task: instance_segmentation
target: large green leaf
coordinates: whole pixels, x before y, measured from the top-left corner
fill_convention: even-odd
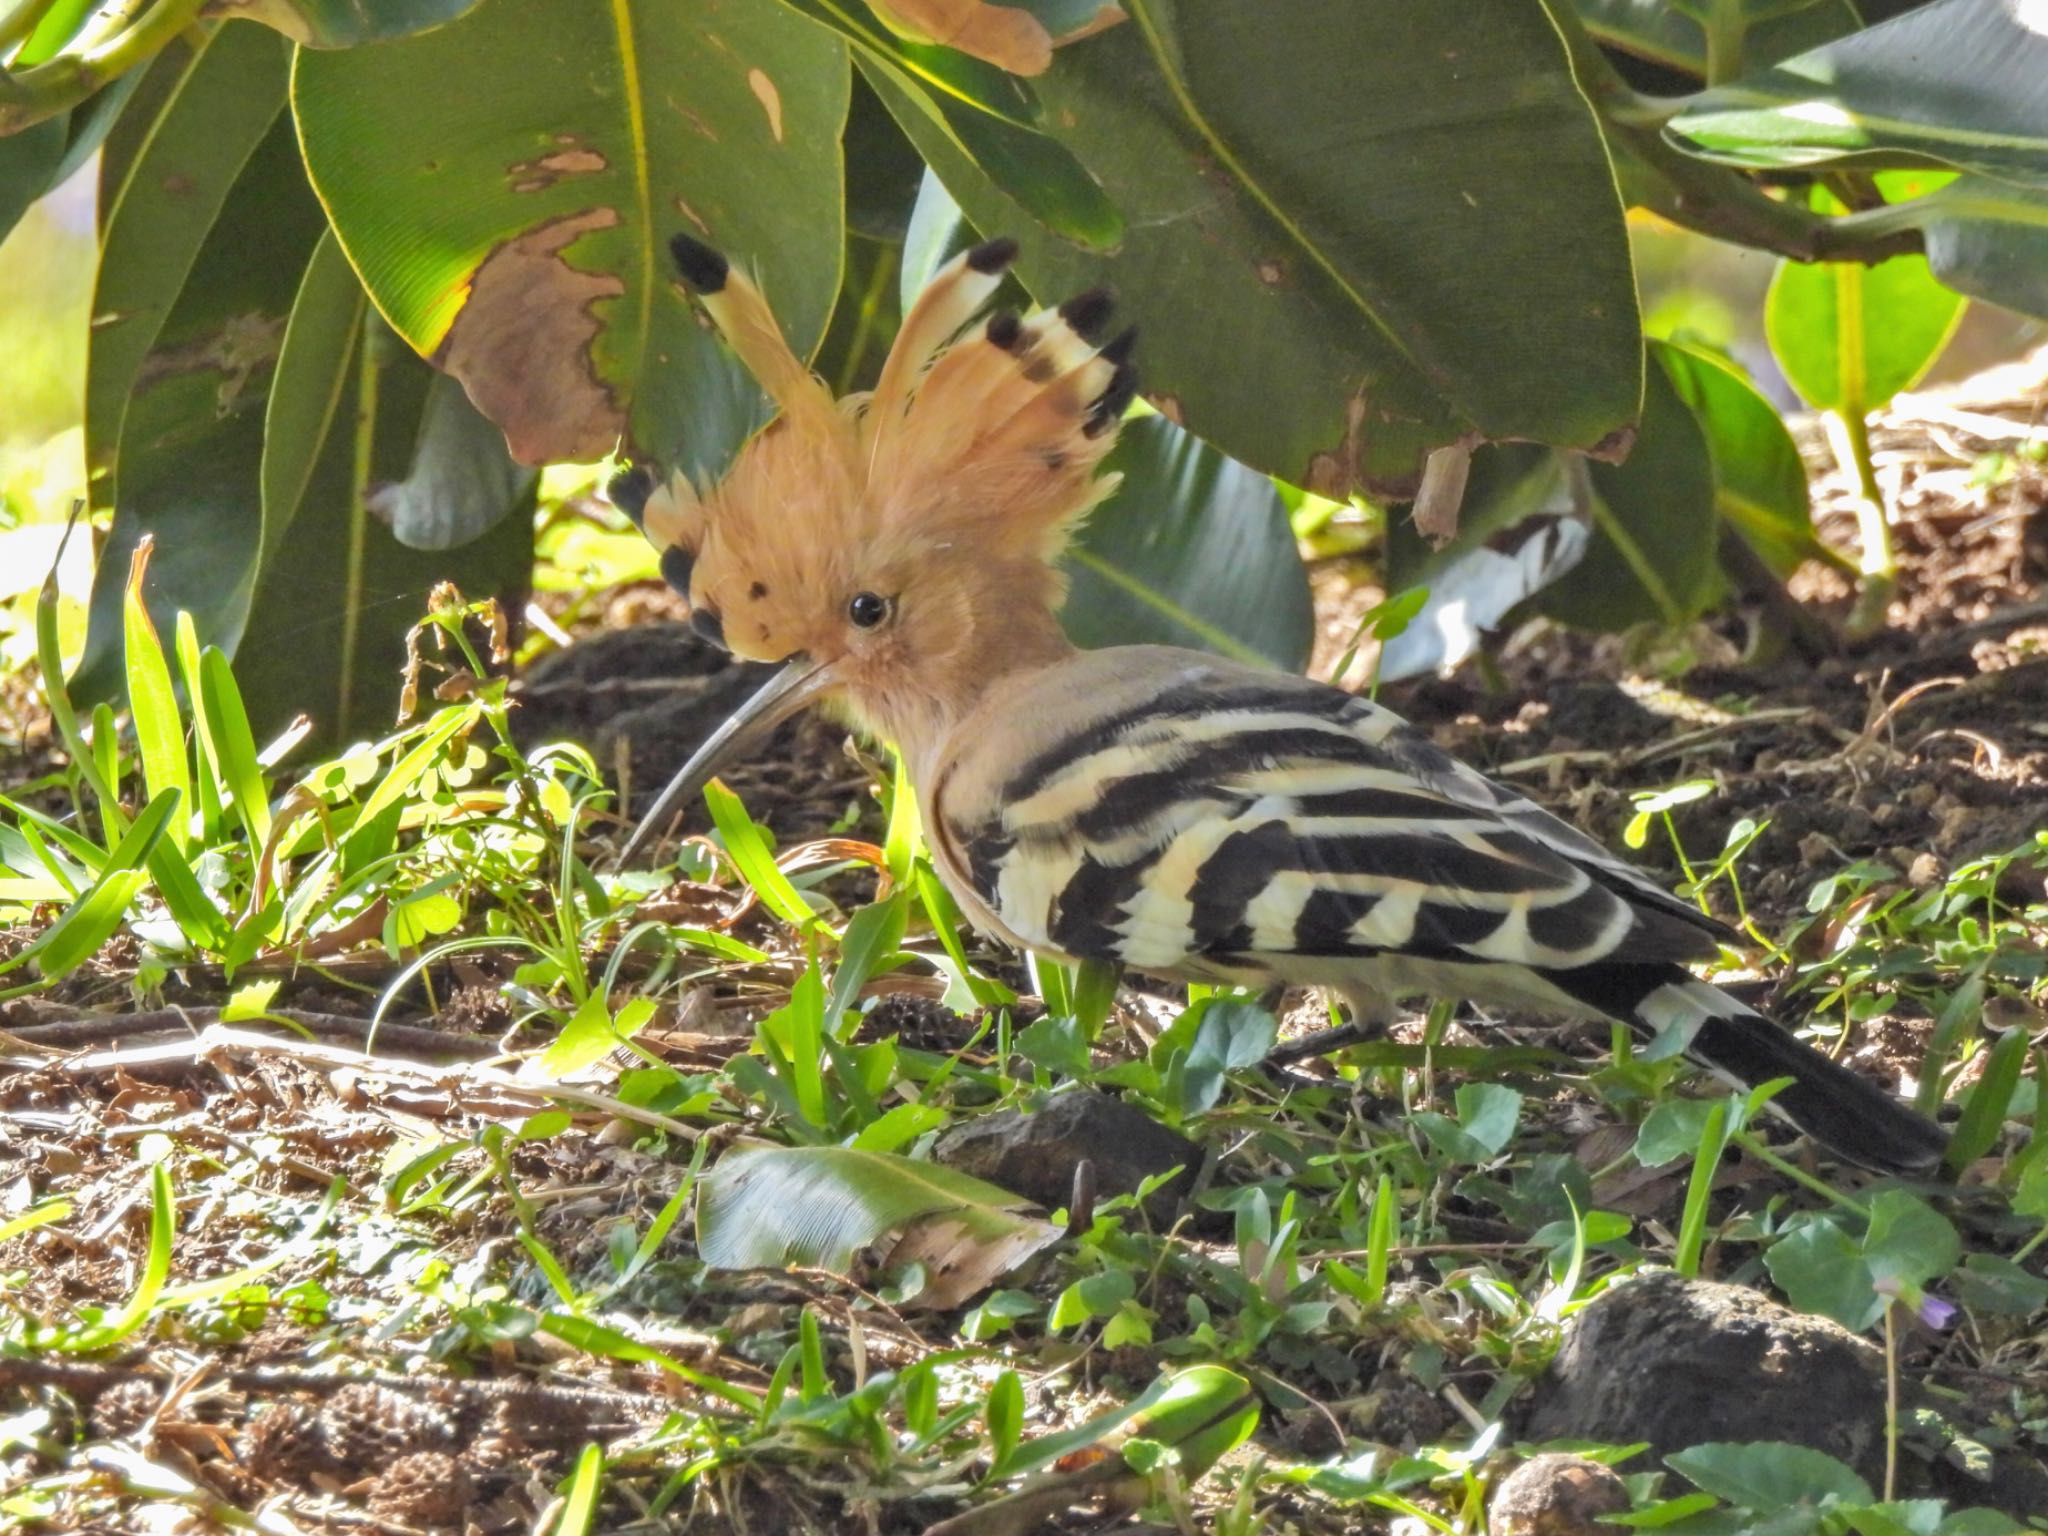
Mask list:
[[[1668,126],[1673,142],[1703,156],[1742,166],[1769,168],[1807,167],[1841,163],[1942,164],[2039,187],[2048,187],[2048,34],[2030,0],[1941,0],[1696,97]]]
[[[1601,42],[1628,54],[1704,78],[1708,71],[1705,10],[1661,0],[1570,0],[1588,31]],[[1762,67],[1824,44],[1858,29],[1863,24],[1850,0],[1809,0],[1794,7],[1751,5],[1744,8],[1759,12],[1743,30],[1740,62],[1747,68]]]
[[[212,15],[245,17],[264,23],[307,47],[328,49],[348,47],[403,36],[447,23],[471,9],[478,0],[374,0],[366,5],[362,0],[212,0],[207,9]]]
[[[1410,485],[1428,449],[1471,434],[1608,448],[1637,414],[1642,364],[1634,292],[1617,191],[1592,113],[1574,84],[1554,25],[1536,0],[1442,0],[1427,6],[1301,0],[1279,25],[1264,0],[1135,0],[1132,23],[1071,46],[1036,83],[1048,134],[1079,156],[1121,212],[1126,233],[1116,252],[1099,260],[1026,223],[1000,184],[880,77],[876,87],[980,230],[1021,237],[1021,277],[1045,301],[1110,278],[1143,328],[1146,389],[1169,413],[1244,463],[1321,491]]]
[[[1895,227],[1919,230],[1930,270],[1947,288],[2048,320],[2048,192],[1975,174],[1951,177],[1930,192],[1855,216],[1874,235]]]
[[[1106,466],[1124,475],[1124,485],[1091,518],[1064,562],[1072,585],[1062,618],[1070,638],[1083,647],[1146,643],[1192,646],[1296,671],[1307,661],[1315,627],[1310,592],[1284,506],[1271,481],[1158,416],[1150,416],[1127,424]]]
[[[235,672],[258,733],[273,731],[298,712],[311,716],[320,741],[339,742],[381,730],[392,718],[408,629],[420,619],[434,584],[451,580],[471,599],[496,595],[517,605],[530,566],[533,473],[511,462],[501,436],[480,420],[456,384],[418,359],[371,310],[360,284],[328,233],[322,238],[297,289],[272,390],[260,474],[264,559],[256,578]],[[445,540],[423,550],[403,537],[431,528]]]
[[[1730,362],[1706,350],[1659,340],[1651,344],[1654,355],[1702,427],[1714,472],[1716,504],[1722,516],[1780,576],[1820,552],[1812,525],[1807,475],[1795,443],[1778,412]]]
[[[106,170],[127,169],[117,185],[102,179],[104,233],[93,307],[94,322],[87,370],[86,449],[95,507],[112,507],[122,491],[112,476],[131,392],[191,274],[226,202],[256,148],[270,132],[284,103],[289,46],[262,28],[224,26],[204,38],[189,57],[181,54],[148,83],[138,107],[154,103],[157,78],[166,82],[162,105],[139,140],[123,134],[119,153],[108,153]],[[240,346],[258,339],[217,328],[219,335]],[[275,249],[258,231],[259,253],[269,257]],[[233,261],[234,252],[215,252],[217,260]],[[301,196],[291,213],[311,205]],[[160,559],[170,552],[160,540]],[[296,261],[283,279],[296,275]],[[178,367],[167,359],[159,369]]]
[[[1762,1512],[1781,1512],[1791,1507],[1816,1505],[1829,1496],[1855,1504],[1869,1505],[1875,1497],[1867,1483],[1851,1468],[1835,1458],[1805,1446],[1781,1442],[1717,1442],[1698,1445],[1668,1456],[1665,1461],[1701,1489],[1734,1505]]]
[[[807,355],[821,335],[838,289],[842,216],[840,133],[850,91],[844,46],[771,0],[620,0],[610,8],[493,0],[449,25],[393,44],[298,55],[292,95],[309,169],[345,249],[384,316],[416,350],[458,378],[523,463],[601,458],[621,440],[687,468],[718,468],[762,417],[760,394],[696,317],[667,264],[666,241],[678,230],[708,239],[757,271],[794,346]]]
[[[905,75],[937,93],[1027,127],[1038,121],[1042,109],[1028,84],[996,66],[954,50],[908,38],[882,24],[862,0],[784,0],[793,10],[840,34],[860,53]]]
[[[1034,220],[1051,233],[1093,251],[1111,250],[1121,241],[1125,227],[1118,206],[1073,152],[1055,136],[978,111],[946,93],[928,90],[903,71],[868,54],[858,59],[860,71],[929,160],[937,149],[960,156],[1006,197],[1016,219]]]
[[[1538,598],[1538,607],[1549,616],[1578,627],[1617,630],[1639,622],[1681,623],[1698,615],[1713,597],[1717,575],[1716,544],[1719,532],[1712,465],[1704,432],[1660,366],[1649,369],[1641,432],[1628,459],[1619,465],[1593,464],[1587,467],[1594,535],[1583,559]]]
[[[298,283],[324,222],[299,165],[290,123],[272,104],[272,128],[236,180],[151,344],[129,370],[134,381],[104,485],[118,484],[116,514],[95,580],[86,648],[76,685],[87,696],[110,696],[120,683],[121,589],[132,551],[145,532],[156,535],[147,596],[159,632],[172,632],[179,610],[192,613],[202,640],[232,652],[240,638],[256,576],[263,533],[259,487],[266,410],[275,363]],[[141,245],[147,232],[122,230],[123,210],[109,236]],[[279,40],[257,28],[227,28],[281,49]],[[147,152],[130,181],[151,174]]]
[[[4,239],[30,205],[48,191],[64,156],[67,134],[67,122],[56,117],[0,140],[0,239]]]
[[[1789,382],[1813,407],[1862,413],[1877,408],[1919,379],[1938,357],[1959,322],[1964,300],[1935,280],[1925,257],[1899,256],[1869,268],[1856,263],[1804,264],[1781,261],[1766,296],[1765,323],[1770,346]]]
[[[894,1237],[884,1263],[920,1263],[928,1276],[920,1300],[931,1305],[952,1305],[1059,1238],[1058,1229],[1012,1210],[1023,1202],[1008,1192],[941,1165],[853,1147],[744,1145],[728,1151],[702,1179],[697,1216],[698,1247],[707,1265],[730,1268],[779,1268],[792,1265],[847,1273],[858,1251]]]

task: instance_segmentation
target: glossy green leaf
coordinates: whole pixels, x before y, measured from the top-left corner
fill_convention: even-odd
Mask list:
[[[1428,6],[1357,5],[1353,0],[1309,0],[1278,26],[1262,0],[1136,0],[1132,22],[1070,46],[1037,82],[1046,129],[1100,181],[1126,225],[1122,245],[1100,260],[1020,220],[1017,204],[970,156],[905,113],[898,116],[981,233],[1019,236],[1021,278],[1045,302],[1108,279],[1145,335],[1138,359],[1148,393],[1188,427],[1247,465],[1323,492],[1410,487],[1427,450],[1471,434],[1596,448],[1637,416],[1642,362],[1632,277],[1614,176],[1549,16],[1524,0],[1447,0]]]
[[[64,156],[67,132],[65,119],[51,119],[0,139],[0,240],[12,230],[28,207],[50,189]]]
[[[413,348],[459,379],[523,464],[601,458],[622,440],[686,468],[719,467],[762,417],[760,394],[699,320],[670,269],[666,242],[677,231],[707,239],[756,270],[799,354],[815,347],[838,289],[842,221],[839,140],[850,88],[843,45],[771,0],[709,0],[564,9],[545,0],[493,0],[443,28],[377,47],[298,55],[292,97],[309,168],[344,248],[384,314]]]
[[[1708,74],[1705,7],[1682,6],[1669,0],[1570,0],[1584,26],[1599,41],[1622,52],[1703,78]],[[1862,22],[1850,0],[1812,0],[1793,6],[1755,4],[1754,0],[1743,8],[1756,13],[1743,30],[1740,67],[1750,69],[1772,64],[1860,29]]]
[[[395,708],[408,631],[425,613],[429,592],[440,581],[451,581],[472,601],[494,596],[515,606],[523,600],[530,565],[533,476],[510,462],[501,436],[488,429],[466,435],[437,430],[437,403],[459,388],[411,354],[364,302],[361,287],[334,251],[316,251],[296,296],[273,388],[261,469],[262,522],[270,545],[255,584],[235,671],[259,736],[276,731],[297,712],[311,716],[319,741],[335,743],[381,730]],[[390,515],[429,483],[440,486],[458,515],[485,531],[457,547],[423,552],[400,541]]]
[[[330,229],[322,233],[298,287],[284,331],[266,410],[260,484],[262,532],[259,561],[272,557],[299,510],[328,434],[353,402],[347,399],[354,353],[368,309],[368,298]]]
[[[698,1213],[698,1244],[705,1263],[723,1268],[804,1266],[844,1273],[859,1250],[923,1218],[941,1216],[992,1242],[1057,1238],[1057,1230],[1011,1212],[1021,1201],[1003,1190],[940,1165],[855,1148],[824,1146],[792,1148],[750,1145],[728,1151],[703,1178]]]
[[[213,30],[167,86],[165,99],[119,183],[102,180],[103,240],[94,297],[86,399],[86,450],[95,507],[115,506],[125,492],[112,477],[131,392],[185,288],[225,202],[284,105],[289,46],[263,28],[227,26]],[[244,333],[221,332],[209,345],[216,355],[241,350],[236,366],[251,372],[265,360],[260,311]],[[204,364],[209,343],[187,336],[170,338],[177,345],[193,345],[189,360]],[[125,163],[109,149],[108,168]],[[218,281],[218,269],[208,269],[205,280]]]
[[[407,472],[402,478],[374,484],[366,501],[370,511],[400,545],[416,550],[445,551],[481,539],[516,507],[526,506],[535,487],[537,472],[510,459],[502,437],[472,404],[459,384],[443,374],[430,382]]]
[[[345,48],[404,36],[450,22],[471,9],[478,0],[375,0],[367,5],[360,0],[212,0],[208,10],[221,15],[247,18],[264,23],[304,46],[324,49]]]
[[[1774,356],[1793,387],[1815,408],[1862,412],[1876,409],[1923,376],[1938,357],[1960,320],[1964,300],[1937,282],[1923,256],[1899,256],[1869,268],[1856,263],[1805,264],[1781,262],[1770,285],[1765,308],[1765,328]]]
[[[1086,648],[1147,642],[1195,647],[1293,671],[1305,664],[1313,637],[1313,615],[1307,579],[1282,503],[1271,481],[1156,415],[1129,422],[1106,465],[1126,478],[1115,496],[1095,511],[1064,561],[1071,587],[1061,618],[1070,637]]]
[[[1178,1452],[1180,1475],[1188,1480],[1197,1477],[1251,1436],[1260,1420],[1259,1397],[1248,1380],[1225,1367],[1211,1364],[1189,1367],[1174,1374],[1166,1390],[1137,1421],[1136,1435],[1173,1447]]]
[[[904,37],[880,22],[863,0],[785,0],[795,11],[840,34],[863,56],[888,66],[935,93],[953,97],[967,105],[1027,127],[1042,116],[1039,105],[1028,84],[996,66],[948,48]]]
[[[1618,630],[1643,621],[1677,625],[1698,615],[1713,597],[1717,575],[1716,545],[1719,531],[1713,470],[1706,437],[1662,367],[1650,369],[1641,431],[1628,458],[1620,465],[1592,464],[1585,467],[1593,534],[1583,559],[1536,599],[1541,612],[1575,627]]]
[[[1118,206],[1073,150],[1050,133],[1018,125],[963,105],[952,96],[926,90],[902,72],[867,55],[857,61],[865,79],[895,115],[902,128],[930,159],[935,152],[960,155],[999,190],[1019,216],[1038,221],[1046,230],[1088,250],[1108,250],[1119,243],[1125,228]]]
[[[99,482],[96,496],[118,485],[115,521],[96,574],[86,648],[74,684],[86,696],[109,696],[120,683],[121,590],[131,553],[145,533],[155,538],[147,601],[160,631],[182,610],[191,614],[202,642],[233,651],[243,633],[258,572],[261,541],[260,473],[265,415],[275,359],[298,282],[324,221],[300,169],[290,122],[273,111],[271,129],[214,220],[178,297],[134,371],[135,387],[119,417],[121,437],[110,477]],[[122,233],[126,204],[108,234],[109,245],[143,237]],[[152,175],[153,155],[145,154],[131,180]],[[282,46],[261,28],[227,28]],[[88,412],[97,400],[97,374],[89,384]],[[92,368],[100,362],[97,337]]]
[[[2022,0],[1937,0],[1930,4],[1695,97],[1667,128],[1680,148],[1727,163],[1758,168],[1810,167],[1843,163],[1875,165],[1941,164],[2048,189],[2048,31]]]
[[[1713,471],[1715,502],[1721,514],[1775,571],[1783,576],[1819,552],[1811,518],[1807,476],[1798,449],[1778,412],[1730,362],[1706,350],[1671,342],[1651,342],[1652,353],[1702,428]]]
[[[2048,191],[1976,175],[1955,177],[1930,192],[1858,216],[1874,235],[1896,228],[1919,230],[1930,270],[1947,288],[2040,318],[2048,320]]]
[[[1870,1487],[1855,1471],[1837,1459],[1808,1447],[1781,1442],[1719,1443],[1702,1444],[1665,1457],[1667,1463],[1701,1489],[1735,1506],[1762,1512],[1777,1512],[1789,1506],[1817,1504],[1828,1496],[1867,1505],[1875,1499]]]

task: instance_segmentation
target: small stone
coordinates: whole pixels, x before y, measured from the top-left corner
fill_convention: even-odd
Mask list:
[[[1123,1100],[1086,1090],[1059,1094],[1034,1113],[1006,1110],[980,1117],[944,1135],[933,1151],[937,1161],[1055,1210],[1071,1199],[1077,1164],[1092,1162],[1097,1199],[1135,1193],[1144,1181],[1178,1167],[1179,1173],[1148,1200],[1145,1211],[1155,1224],[1169,1224],[1196,1177],[1203,1157],[1202,1147],[1160,1124]]]
[[[1624,1481],[1607,1466],[1576,1455],[1550,1453],[1536,1456],[1513,1471],[1495,1491],[1489,1507],[1488,1536],[1611,1536],[1617,1528],[1599,1523],[1600,1517],[1628,1512],[1632,1503]]]
[[[1813,869],[1836,861],[1839,857],[1838,852],[1831,840],[1823,833],[1816,831],[1807,834],[1800,839],[1797,846],[1801,863],[1804,868]]]
[[[1907,868],[1907,882],[1917,889],[1929,889],[1939,886],[1943,881],[1945,873],[1941,859],[1932,852],[1922,851],[1912,858]]]

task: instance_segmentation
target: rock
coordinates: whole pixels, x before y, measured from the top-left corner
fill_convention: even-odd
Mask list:
[[[1795,1312],[1746,1287],[1688,1279],[1660,1270],[1611,1288],[1575,1316],[1551,1369],[1540,1382],[1521,1437],[1533,1441],[1587,1439],[1617,1444],[1647,1441],[1654,1462],[1685,1448],[1712,1441],[1785,1441],[1812,1447],[1853,1466],[1875,1485],[1883,1480],[1884,1390],[1881,1352],[1831,1320]]]
[[[1196,1177],[1203,1155],[1200,1146],[1163,1126],[1120,1099],[1087,1090],[1059,1094],[1034,1113],[1006,1110],[984,1115],[947,1133],[933,1151],[938,1161],[1053,1209],[1070,1204],[1076,1168],[1083,1160],[1093,1163],[1096,1198],[1135,1193],[1143,1181],[1179,1166],[1181,1172],[1147,1201],[1146,1213],[1157,1226],[1169,1224]]]
[[[1488,1510],[1488,1536],[1612,1536],[1615,1527],[1598,1523],[1602,1516],[1628,1512],[1632,1503],[1624,1481],[1606,1466],[1579,1456],[1552,1453],[1535,1456],[1512,1472],[1495,1491]]]
[[[1651,1271],[1611,1288],[1575,1316],[1549,1372],[1540,1380],[1518,1437],[1524,1441],[1591,1440],[1615,1444],[1647,1442],[1650,1450],[1631,1470],[1658,1466],[1674,1451],[1713,1441],[1783,1441],[1814,1448],[1852,1466],[1873,1487],[1883,1486],[1885,1394],[1882,1352],[1828,1319],[1796,1312],[1746,1287],[1687,1279],[1669,1271]],[[2048,1470],[2027,1454],[1998,1450],[1983,1464],[1968,1469],[1947,1456],[1930,1462],[1913,1453],[1901,1459],[1899,1497],[1947,1497],[1953,1507],[1985,1506],[2024,1516],[2048,1507]],[[1991,1406],[1933,1398],[1908,1381],[1905,1405],[1930,1410],[1955,1431],[1996,1441],[1971,1419]]]

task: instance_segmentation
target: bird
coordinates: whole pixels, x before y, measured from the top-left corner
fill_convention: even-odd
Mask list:
[[[1133,329],[1107,335],[1115,298],[1100,288],[1027,313],[991,306],[1019,248],[1004,238],[973,245],[939,268],[906,313],[872,390],[836,398],[790,347],[758,282],[712,246],[684,233],[670,243],[681,282],[777,409],[720,478],[699,479],[636,463],[611,481],[611,498],[639,522],[698,634],[736,656],[781,667],[682,767],[619,855],[623,864],[733,757],[805,707],[822,703],[897,749],[911,779],[934,869],[974,926],[993,939],[1058,960],[1096,960],[1167,979],[1246,987],[1319,986],[1344,998],[1355,1021],[1384,1020],[1401,1000],[1427,996],[1625,1024],[1652,1055],[1680,1052],[1744,1089],[1785,1078],[1770,1108],[1850,1163],[1901,1177],[1937,1171],[1948,1144],[1940,1127],[1692,970],[1736,936],[1574,826],[1447,753],[1385,706],[1325,683],[1166,645],[1077,650],[1062,632],[1060,552],[1120,478],[1101,466],[1138,391]]]

